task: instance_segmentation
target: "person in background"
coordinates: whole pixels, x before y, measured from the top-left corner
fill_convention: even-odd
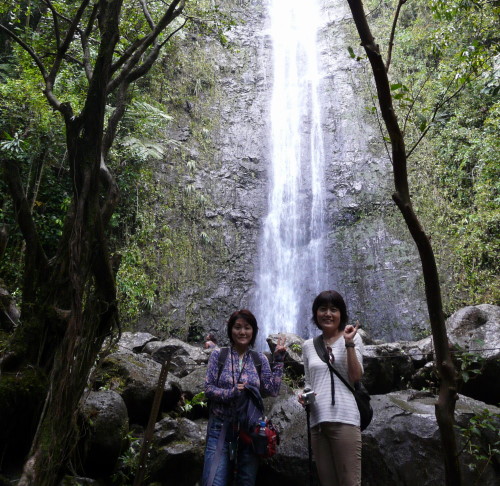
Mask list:
[[[359,412],[353,394],[334,373],[330,373],[328,366],[318,355],[312,339],[308,339],[302,346],[305,371],[305,386],[315,392],[315,400],[310,405],[311,444],[321,486],[361,486],[361,437]],[[324,346],[331,365],[352,385],[361,379],[363,372],[362,359],[363,343],[357,332],[359,324],[355,326],[348,324],[348,315],[343,297],[337,291],[329,290],[320,293],[315,299],[312,306],[312,320],[322,332],[322,346]],[[299,402],[303,405],[302,393],[298,395]]]
[[[239,486],[254,486],[260,459],[253,452],[252,445],[239,440],[238,419],[235,412],[238,399],[247,386],[257,387],[262,396],[277,396],[280,388],[283,371],[283,361],[286,350],[283,339],[279,339],[274,352],[272,366],[263,353],[252,351],[258,332],[257,320],[249,310],[243,309],[233,313],[228,320],[227,333],[231,345],[223,366],[219,370],[219,356],[223,348],[217,348],[211,353],[205,380],[205,394],[210,403],[209,416],[202,482],[202,486],[226,486],[233,483]]]
[[[205,338],[204,349],[211,349],[217,347],[217,339],[215,335],[216,334],[210,333],[209,332]]]

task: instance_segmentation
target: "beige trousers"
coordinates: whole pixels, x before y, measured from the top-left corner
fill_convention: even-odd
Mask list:
[[[311,444],[315,460],[319,478],[322,486],[361,486],[361,445],[362,445],[360,428],[349,424],[324,422],[311,428]]]

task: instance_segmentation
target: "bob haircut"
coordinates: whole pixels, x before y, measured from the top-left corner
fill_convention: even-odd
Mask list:
[[[345,302],[341,294],[333,290],[329,290],[321,292],[314,300],[312,307],[312,320],[317,327],[321,329],[317,319],[317,312],[320,307],[330,305],[335,307],[340,310],[341,315],[339,329],[342,330],[344,329],[347,323],[349,318],[348,316]]]
[[[233,344],[232,333],[232,329],[236,322],[239,318],[243,319],[249,324],[250,324],[253,330],[252,337],[250,344],[252,346],[254,345],[258,332],[258,328],[257,321],[255,317],[249,310],[245,309],[240,309],[242,310],[235,311],[230,317],[228,321],[227,328],[227,334],[231,344]]]

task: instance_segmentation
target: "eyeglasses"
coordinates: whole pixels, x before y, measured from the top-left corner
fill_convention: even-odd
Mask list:
[[[332,347],[328,346],[327,345],[327,350],[330,364],[333,365],[335,361],[335,358],[332,351]]]

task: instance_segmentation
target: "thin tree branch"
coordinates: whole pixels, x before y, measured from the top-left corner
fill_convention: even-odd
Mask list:
[[[51,0],[42,0],[52,13],[52,19],[54,22],[54,34],[56,37],[56,44],[58,48],[61,44],[61,35],[59,29],[59,23],[58,18],[59,14],[50,1]]]
[[[69,62],[75,64],[84,69],[85,69],[85,67],[84,62],[83,62],[80,60],[69,54],[67,54],[63,57]]]
[[[90,81],[92,73],[90,62],[90,53],[88,43],[88,38],[92,30],[92,26],[97,14],[99,5],[97,2],[93,7],[88,24],[85,30],[80,29],[77,25],[76,31],[80,35],[82,47],[83,61],[78,61],[73,57],[66,54],[65,57],[81,64],[84,68],[87,79]],[[54,24],[57,48],[59,48],[61,43],[60,38],[60,31],[58,21],[57,19],[60,18],[67,22],[70,26],[73,24],[73,20],[57,11],[50,0],[43,0],[52,12],[54,20]]]
[[[92,70],[90,52],[88,41],[88,36],[87,38],[86,32],[82,31],[80,35],[81,37],[82,52],[83,58],[83,62],[82,62],[87,80],[91,82],[92,76]]]
[[[16,161],[9,159],[3,160],[4,176],[6,181],[14,204],[16,219],[27,246],[27,252],[29,252],[34,256],[35,260],[41,264],[43,268],[48,268],[48,260],[43,249],[39,236],[30,208],[28,201],[25,196],[25,192],[22,186],[21,178]]]
[[[139,2],[143,11],[145,17],[152,31],[153,30],[154,30],[155,25],[153,20],[151,16],[145,0],[139,0]]]
[[[144,37],[139,39],[137,39],[131,44],[125,50],[118,60],[112,65],[111,70],[112,74],[116,72],[119,68],[123,66],[126,62],[132,55],[140,45],[143,41]]]
[[[54,33],[56,40],[56,44],[57,48],[59,48],[61,43],[60,31],[59,26],[58,17],[64,18],[66,20],[70,22],[71,22],[70,19],[64,17],[58,12],[57,11],[50,0],[43,0],[43,1],[47,6],[51,12],[52,13],[54,28]]]
[[[406,132],[406,127],[409,120],[411,114],[418,98],[419,98],[420,94],[424,88],[431,78],[431,77],[433,73],[429,73],[429,74],[425,80],[417,91],[416,95],[413,96],[412,102],[405,116],[403,124],[403,128],[402,130],[405,135]]]
[[[144,37],[136,50],[132,54],[128,60],[124,65],[122,70],[115,79],[112,80],[108,85],[107,92],[109,93],[113,92],[124,79],[128,77],[130,73],[140,60],[143,55],[146,51],[156,40],[160,34],[175,18],[181,14],[185,4],[185,0],[173,0],[164,16],[160,20],[153,31],[148,36]]]
[[[367,85],[373,105],[375,109],[375,114],[380,133],[383,141],[385,150],[388,158],[392,165],[392,155],[390,150],[389,145],[386,139],[387,138],[384,132],[384,126],[381,120],[379,111],[377,107],[376,99],[372,87],[372,83],[368,82],[367,81]],[[366,72],[363,65],[363,71],[366,76]]]
[[[98,15],[99,11],[99,4],[100,3],[96,2],[93,7],[87,26],[84,32],[85,36],[88,38],[92,32],[94,27],[94,23]]]
[[[161,44],[155,46],[149,53],[145,61],[138,66],[130,72],[126,78],[127,85],[138,79],[148,72],[154,63],[157,59],[159,54],[162,47],[166,41]]]
[[[441,102],[437,103],[433,111],[430,121],[427,125],[424,131],[423,131],[418,139],[407,153],[407,158],[409,158],[416,149],[430,129],[438,113],[441,109],[444,106],[461,92],[465,87],[465,83],[463,83],[458,89],[449,96],[441,100]],[[452,82],[451,81],[444,94],[445,95],[449,91]]]
[[[169,34],[165,40],[161,43],[161,47],[162,47],[178,32],[183,29],[189,19],[187,18],[186,18],[180,27],[176,29],[171,33]]]
[[[157,59],[162,47],[178,32],[183,29],[188,20],[186,19],[181,26],[169,34],[166,39],[163,40],[161,44],[155,46],[151,51],[143,62],[138,66],[130,72],[126,79],[129,84],[133,82],[146,74],[151,68],[154,63]]]
[[[58,11],[56,9],[50,1],[51,0],[42,0],[49,8],[53,14],[55,16],[63,20],[70,25],[73,23],[73,19],[70,18]],[[79,32],[81,31],[78,27],[77,30]],[[58,32],[59,30],[59,26],[57,26],[58,28]],[[59,43],[57,45],[59,48]]]
[[[58,46],[58,51],[46,82],[47,87],[47,91],[52,92],[53,86],[61,65],[62,61],[74,38],[75,33],[78,29],[79,23],[90,1],[91,0],[82,0],[82,2],[67,32],[64,40],[60,46]]]
[[[402,7],[406,2],[408,0],[399,0],[396,10],[392,25],[388,48],[386,67],[386,72],[388,72],[391,61],[393,47],[394,45],[394,38],[397,24],[400,13]]]
[[[0,24],[0,30],[3,31],[17,43],[30,55],[37,66],[44,80],[48,79],[47,78],[47,72],[41,60],[37,55],[33,49],[28,45],[20,38],[8,28],[2,24]]]

